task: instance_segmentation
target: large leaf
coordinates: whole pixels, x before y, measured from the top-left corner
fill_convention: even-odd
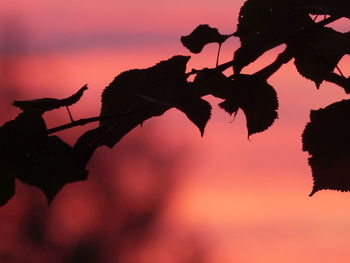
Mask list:
[[[249,0],[245,2],[240,11],[237,29],[235,35],[239,37],[241,42],[241,47],[235,52],[234,59],[234,71],[238,74],[242,68],[254,61],[266,51],[276,46],[285,42],[289,37],[294,35],[299,31],[314,23],[304,10],[288,6],[284,1],[276,0]]]
[[[47,136],[45,123],[41,116],[29,113],[20,113],[17,118],[4,124],[0,129],[0,168],[1,172],[0,177],[0,205],[4,205],[15,193],[15,178],[20,174],[22,170],[25,170],[25,161],[30,152],[29,148],[32,148],[35,144],[35,142],[42,141]]]
[[[205,24],[203,25],[199,25],[199,26],[195,28],[193,32],[186,36],[182,36],[181,39],[182,44],[189,50],[193,53],[197,54],[201,52],[205,45],[209,44],[210,43],[217,43],[220,45],[226,40],[229,38],[229,35],[223,35],[219,33],[218,29],[210,27],[209,25]]]
[[[315,111],[311,111],[310,117],[311,121],[306,126],[302,136],[303,146],[303,150],[310,154],[309,163],[312,169],[314,184],[311,195],[320,190],[327,189],[342,191],[350,191],[350,104],[350,100],[344,100],[339,102],[332,104],[325,108]]]
[[[290,51],[295,58],[295,64],[300,74],[305,77],[314,81],[317,87],[324,81],[335,68],[342,57],[346,54],[350,54],[350,33],[340,33],[330,28],[319,28],[307,34],[305,34],[288,42],[288,47]]]
[[[170,108],[174,107],[184,112],[187,116],[199,129],[202,135],[206,124],[210,117],[210,104],[203,100],[194,93],[193,89],[187,84],[186,65],[190,57],[184,56],[175,56],[167,60],[159,63],[152,67],[145,69],[136,69],[124,72],[117,76],[109,86],[107,86],[102,95],[102,106],[101,115],[104,119],[100,123],[105,132],[101,133],[100,144],[112,147],[126,134],[135,127],[141,124],[146,120],[152,117],[161,115]]]
[[[15,175],[13,169],[8,161],[7,154],[4,150],[2,145],[0,143],[0,167],[1,171],[0,176],[0,206],[2,206],[5,204],[14,196],[15,192]]]
[[[56,195],[66,184],[86,180],[87,176],[87,172],[78,159],[73,150],[73,148],[64,142],[58,137],[54,136],[50,136],[40,143],[36,144],[34,148],[30,149],[30,154],[22,165],[23,171],[16,176],[23,182],[37,187],[44,193],[49,203],[51,203],[53,199]]]
[[[23,171],[25,172],[26,170],[25,166],[27,158],[30,157],[31,151],[38,144],[42,143],[47,137],[47,132],[46,125],[43,118],[39,115],[29,112],[25,112],[18,115],[15,120],[9,121],[3,125],[0,129],[0,133],[1,151],[5,156],[7,160],[7,163],[11,168],[16,176]]]
[[[0,205],[4,204],[13,196],[15,187],[15,178],[41,189],[44,193],[50,203],[57,193],[65,184],[86,179],[86,172],[80,159],[75,153],[72,148],[57,137],[48,137],[45,123],[41,115],[29,110],[19,114],[17,118],[4,124],[0,129],[0,169],[2,173],[0,177]]]
[[[262,79],[255,75],[237,75],[233,83],[232,88],[226,96],[226,100],[219,104],[220,107],[230,114],[237,113],[238,109],[242,109],[246,117],[246,123],[248,131],[248,136],[264,131],[270,127],[278,116],[277,110],[278,108],[278,100],[276,92],[272,86],[267,83],[265,79]]]

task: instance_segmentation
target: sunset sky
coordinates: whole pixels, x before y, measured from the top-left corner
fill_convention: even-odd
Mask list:
[[[251,136],[248,141],[243,112],[239,112],[234,120],[218,108],[217,103],[221,101],[211,97],[206,98],[213,104],[212,117],[202,139],[197,128],[180,113],[173,109],[161,117],[147,121],[142,128],[138,128],[120,142],[124,150],[136,135],[151,134],[149,144],[164,155],[184,151],[184,155],[177,168],[177,178],[162,217],[163,230],[167,236],[176,236],[180,233],[196,237],[207,252],[208,262],[238,263],[283,262],[327,262],[346,263],[350,257],[350,194],[331,191],[321,191],[310,198],[312,183],[311,171],[307,163],[308,154],[301,150],[301,134],[309,118],[309,111],[348,97],[341,88],[325,82],[318,91],[314,84],[299,75],[291,61],[268,80],[277,91],[280,105],[279,116],[272,128],[263,133]],[[174,55],[191,55],[188,70],[215,66],[217,45],[211,44],[198,55],[192,55],[181,45],[180,36],[189,34],[198,24],[208,24],[219,29],[222,34],[229,34],[235,31],[239,8],[245,1],[179,0],[175,1],[153,0],[112,1],[76,0],[46,1],[0,0],[0,70],[3,75],[0,83],[1,123],[15,117],[18,112],[9,105],[14,100],[69,96],[87,82],[89,89],[80,102],[71,108],[75,119],[95,116],[99,113],[101,92],[113,79],[116,75],[128,69],[149,67]],[[80,218],[84,216],[90,218],[103,218],[104,209],[83,208],[83,216],[79,211],[82,201],[70,202],[75,185],[70,185],[59,194],[51,209],[72,215],[57,217],[53,228],[67,234],[67,239],[82,230]],[[162,251],[162,239],[153,241],[141,262],[152,262],[150,258],[170,262],[166,253],[175,253],[173,248]],[[0,215],[6,222],[18,214],[17,210],[23,200],[17,196],[0,210]],[[49,128],[70,121],[64,109],[45,115]],[[223,45],[220,62],[231,61],[233,53],[239,46],[239,39],[232,39]],[[278,47],[249,67],[245,72],[253,72],[272,61],[283,47]],[[84,129],[94,127],[90,126],[59,133],[68,143],[73,143]],[[131,176],[128,180],[130,189],[143,189],[145,183]],[[346,57],[339,64],[346,77],[350,75],[350,58]],[[117,145],[113,150],[101,149],[98,156],[113,156],[114,152],[121,155]],[[122,166],[126,173],[141,173],[141,167]],[[349,29],[349,21],[343,20],[335,26],[343,32]],[[96,225],[92,219],[83,225],[88,228]],[[4,226],[0,226],[0,246],[6,241],[1,239]],[[88,182],[79,184],[80,192],[85,193],[84,187]],[[90,175],[96,182],[99,176],[96,171]],[[180,246],[169,241],[166,246]],[[21,185],[17,192],[29,187]]]

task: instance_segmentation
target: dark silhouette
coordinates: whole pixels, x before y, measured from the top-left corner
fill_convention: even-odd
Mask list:
[[[60,108],[61,107],[66,107],[68,111],[68,112],[72,122],[74,120],[73,119],[69,110],[68,107],[74,104],[79,101],[83,94],[88,88],[85,84],[81,89],[71,96],[67,98],[63,99],[50,98],[46,98],[34,100],[19,101],[15,101],[13,102],[13,106],[20,108],[23,112],[37,112],[38,114],[42,114],[48,111],[49,111]]]
[[[5,216],[15,207],[5,206],[0,213],[2,217],[1,231],[0,263],[24,263],[49,262],[75,263],[86,262],[92,263],[109,262],[148,262],[138,259],[147,246],[151,246],[153,251],[167,249],[160,246],[154,248],[153,243],[160,239],[170,240],[177,239],[168,232],[164,233],[163,214],[167,207],[179,180],[178,170],[183,164],[187,149],[181,146],[165,153],[150,142],[154,139],[153,131],[154,127],[147,127],[140,133],[130,137],[127,144],[120,145],[110,158],[106,160],[106,154],[97,152],[89,166],[92,176],[86,184],[76,185],[67,192],[61,194],[62,200],[56,200],[49,210],[35,190],[28,187],[21,187],[20,199],[15,200],[17,210],[21,211],[14,220]],[[205,254],[200,251],[201,247],[196,237],[188,238],[179,241],[186,244],[176,251],[185,255],[183,262],[205,263]],[[73,234],[73,240],[60,237],[66,235],[70,236],[70,230],[59,220],[63,217],[68,216],[81,225],[85,225],[85,221],[93,221],[83,233]],[[147,188],[141,193],[137,194],[132,205],[128,201],[131,196],[135,196],[136,190],[122,191],[128,183],[129,176],[135,176],[141,180],[148,179]],[[134,165],[136,163],[145,163],[152,174],[151,178],[141,172],[137,175],[122,168]],[[98,217],[94,219],[81,217],[81,211],[87,209],[87,215],[94,217],[94,211],[98,211]],[[78,206],[70,207],[67,203],[72,204],[73,200],[77,201]],[[82,204],[86,200],[96,200],[86,204]],[[144,200],[147,200],[147,206],[144,206]],[[8,242],[9,238],[17,242]],[[75,192],[81,193],[76,197]],[[162,262],[157,259],[153,262]],[[2,231],[4,227],[8,231]],[[12,237],[4,235],[4,232]]]
[[[211,95],[224,100],[218,105],[229,114],[236,114],[238,110],[244,111],[249,136],[264,131],[270,127],[278,116],[278,98],[275,90],[268,82],[269,78],[285,64],[293,59],[299,74],[313,81],[318,88],[323,81],[333,82],[349,92],[349,78],[343,75],[337,64],[343,56],[350,53],[350,33],[340,33],[325,26],[343,17],[350,18],[350,4],[346,1],[313,1],[305,5],[304,1],[273,1],[247,0],[241,9],[238,21],[237,31],[228,35],[221,35],[218,30],[207,25],[200,25],[190,34],[181,38],[182,43],[193,53],[200,53],[208,43],[219,43],[219,51],[222,44],[231,37],[240,37],[241,47],[235,51],[233,60],[210,69],[192,70],[186,74],[186,65],[191,57],[177,55],[146,69],[133,69],[120,74],[103,90],[100,116],[75,121],[69,112],[72,123],[48,130],[42,116],[44,112],[77,103],[87,88],[83,87],[75,94],[62,100],[48,98],[28,101],[16,101],[12,104],[23,111],[17,118],[4,124],[0,129],[0,163],[3,173],[0,178],[0,205],[5,204],[15,193],[14,179],[18,179],[25,183],[39,187],[50,203],[55,196],[67,183],[85,180],[88,172],[86,166],[98,147],[104,146],[113,147],[134,128],[150,118],[162,115],[171,108],[175,108],[185,113],[189,120],[197,126],[203,136],[205,127],[211,116],[211,105],[201,97]],[[312,168],[315,185],[312,194],[320,189],[350,190],[350,185],[347,170],[350,153],[347,146],[350,139],[347,134],[343,136],[336,136],[341,130],[348,130],[348,119],[335,123],[328,120],[339,119],[339,115],[347,115],[348,101],[339,102],[311,114],[311,122],[307,126],[303,135],[304,149],[311,155],[309,162]],[[253,74],[241,74],[243,69],[267,51],[283,43],[287,47],[271,64]],[[80,135],[73,148],[57,136],[49,136],[54,132],[95,121],[100,125]],[[311,15],[330,15],[318,23]],[[227,76],[222,72],[232,68],[232,73]],[[330,155],[335,156],[341,161],[341,165],[334,160]],[[194,81],[187,81],[190,75],[194,75]],[[339,74],[333,72],[336,68]]]

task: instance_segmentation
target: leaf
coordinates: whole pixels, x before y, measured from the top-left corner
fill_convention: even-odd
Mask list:
[[[0,177],[0,206],[4,205],[15,195],[15,179],[20,172],[25,170],[23,161],[28,154],[28,147],[32,147],[35,141],[39,141],[46,137],[46,126],[44,121],[41,116],[35,115],[28,113],[21,113],[15,120],[9,121],[0,128],[0,168],[1,172]]]
[[[86,166],[97,148],[104,144],[103,141],[105,140],[105,136],[109,134],[107,130],[109,126],[107,125],[103,125],[105,126],[100,126],[94,129],[89,130],[79,137],[74,146],[73,149],[77,158],[78,158],[82,166],[86,167]]]
[[[330,28],[325,27],[323,28],[317,29],[309,33],[294,39],[288,42],[288,47],[290,51],[295,58],[295,64],[299,73],[303,76],[315,82],[316,86],[319,87],[322,82],[332,73],[342,57],[346,54],[350,54],[350,41],[349,34],[340,33]]]
[[[350,131],[350,100],[344,100],[332,104],[322,109],[315,111],[311,111],[310,116],[311,121],[306,126],[302,136],[303,150],[308,152],[310,156],[309,163],[312,169],[314,184],[313,189],[310,196],[320,190],[328,189],[342,191],[350,191]]]
[[[249,0],[245,2],[240,11],[236,33],[234,35],[239,37],[241,42],[241,47],[234,53],[234,65],[233,65],[235,73],[240,73],[243,68],[252,62],[253,62],[266,51],[283,43],[291,36],[302,29],[314,23],[305,11],[298,9],[292,8],[283,1],[278,0]]]
[[[185,113],[189,120],[193,122],[199,129],[202,137],[204,135],[204,131],[208,121],[210,119],[211,115],[211,105],[206,101],[200,98],[193,97],[188,98],[190,99],[185,99],[180,101],[176,104],[176,108]]]
[[[102,95],[102,106],[101,115],[104,119],[99,123],[105,131],[104,133],[98,132],[103,138],[100,137],[100,145],[105,145],[112,147],[125,135],[131,130],[153,116],[159,116],[171,108],[174,107],[184,112],[189,118],[199,129],[202,135],[206,124],[210,117],[210,104],[200,98],[195,93],[193,89],[188,86],[187,79],[185,72],[187,63],[190,57],[184,56],[175,56],[165,61],[162,61],[154,66],[146,69],[135,69],[124,72],[117,76],[110,85],[105,88]]]
[[[86,178],[87,173],[81,160],[72,148],[56,136],[48,137],[45,123],[40,114],[32,111],[25,111],[18,115],[16,119],[5,123],[0,129],[0,168],[3,173],[0,178],[0,205],[4,204],[14,195],[15,187],[15,177],[23,182],[40,188],[44,193],[49,203],[50,203],[61,188],[68,183],[87,179]]]
[[[43,114],[44,112],[49,111],[60,108],[60,107],[69,106],[74,104],[78,101],[79,101],[83,94],[87,89],[88,89],[86,84],[81,89],[71,96],[64,99],[48,98],[36,99],[34,100],[16,101],[13,102],[13,106],[20,108],[23,111],[33,111],[39,114]]]
[[[35,148],[32,148],[26,162],[25,169],[27,170],[17,175],[17,178],[23,182],[37,187],[44,193],[47,199],[50,204],[56,195],[66,184],[74,182],[86,180],[87,176],[87,172],[78,159],[73,150],[73,148],[64,142],[57,136],[50,136],[39,144],[35,144]]]
[[[7,156],[3,149],[2,145],[0,145],[0,167],[1,171],[0,176],[0,206],[4,205],[14,196],[15,192],[15,176],[12,168],[9,164],[7,158]]]
[[[268,84],[265,79],[262,79],[254,75],[238,75],[234,80],[234,85],[224,101],[218,105],[230,114],[237,114],[238,108],[242,109],[246,117],[246,123],[248,131],[248,136],[264,131],[270,127],[278,116],[277,110],[278,108],[278,100],[277,95],[273,87]]]
[[[234,114],[236,115],[239,109],[242,109],[246,117],[247,127],[249,136],[255,133],[264,131],[270,127],[278,116],[277,110],[278,108],[278,99],[275,90],[266,81],[270,70],[258,72],[253,75],[235,75],[233,80],[222,73],[217,71],[214,69],[205,69],[198,72],[193,82],[194,87],[198,90],[196,92],[202,95],[207,95],[209,94],[225,100],[218,105],[224,110],[231,115]],[[282,57],[280,60],[285,61]]]
[[[219,33],[218,29],[210,27],[210,26],[206,24],[203,24],[196,27],[193,32],[186,36],[182,36],[181,39],[182,44],[190,51],[193,53],[197,54],[201,52],[205,45],[209,44],[210,43],[217,43],[220,45],[230,37],[230,35],[223,35]]]

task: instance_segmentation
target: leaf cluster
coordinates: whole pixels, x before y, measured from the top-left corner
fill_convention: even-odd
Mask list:
[[[191,52],[196,54],[202,52],[207,44],[216,43],[219,47],[218,52],[227,39],[234,37],[239,38],[241,46],[233,52],[233,60],[212,68],[187,71],[189,56],[177,55],[144,69],[132,69],[121,73],[103,90],[101,111],[98,117],[74,121],[64,126],[48,129],[42,116],[45,112],[62,107],[67,107],[79,101],[87,86],[65,99],[48,98],[28,101],[16,101],[12,104],[22,110],[17,118],[4,124],[0,129],[0,163],[2,174],[0,178],[0,205],[4,204],[15,194],[15,179],[40,188],[50,203],[60,190],[68,183],[85,180],[87,176],[86,166],[97,148],[104,146],[113,147],[133,129],[153,117],[161,116],[172,108],[179,110],[198,128],[202,136],[211,115],[211,104],[202,97],[211,95],[221,99],[219,107],[229,114],[237,114],[240,110],[245,114],[248,136],[267,130],[278,117],[278,97],[274,88],[268,83],[268,79],[285,64],[292,60],[301,76],[311,80],[319,87],[323,81],[331,82],[343,88],[346,93],[350,92],[350,80],[339,69],[338,64],[342,57],[350,53],[350,33],[341,33],[325,26],[343,17],[350,18],[350,2],[343,0],[332,1],[326,0],[288,0],[284,1],[272,0],[247,0],[241,8],[238,19],[237,30],[230,34],[221,34],[218,29],[205,24],[197,26],[191,34],[181,37],[182,44]],[[314,184],[313,193],[321,189],[350,190],[348,175],[350,152],[349,119],[350,104],[348,100],[335,103],[323,109],[311,112],[311,122],[307,125],[303,134],[303,150],[310,153],[309,163],[312,169]],[[73,147],[67,144],[60,137],[50,135],[58,131],[95,121],[99,122],[98,127],[90,130],[81,135]],[[245,67],[254,62],[267,51],[282,44],[286,46],[285,50],[268,66],[252,74],[243,74]],[[324,17],[319,21],[315,18],[321,15]],[[223,74],[228,70],[232,70],[231,74]],[[187,80],[194,74],[193,81]]]

